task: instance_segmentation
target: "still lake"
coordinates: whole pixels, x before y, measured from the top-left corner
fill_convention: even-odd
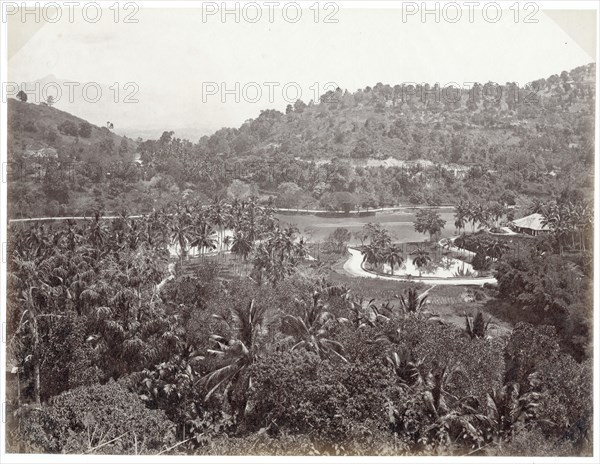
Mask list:
[[[424,241],[430,237],[426,234],[417,233],[414,229],[414,222],[417,209],[408,208],[404,210],[378,213],[374,216],[366,217],[332,218],[327,218],[310,215],[275,214],[282,224],[291,224],[297,226],[301,235],[305,236],[307,240],[314,242],[326,240],[329,235],[337,228],[341,227],[347,229],[353,234],[370,222],[379,224],[389,231],[393,241],[398,243],[407,242]],[[455,233],[453,208],[443,208],[438,210],[442,219],[447,222],[441,233],[441,237],[452,237]],[[353,236],[349,245],[360,245],[360,241]]]

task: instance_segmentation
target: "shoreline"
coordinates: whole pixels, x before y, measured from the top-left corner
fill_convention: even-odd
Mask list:
[[[354,210],[346,212],[338,211],[302,209],[280,208],[273,208],[273,214],[292,215],[303,215],[328,218],[345,218],[366,217],[375,216],[379,213],[391,213],[406,210],[433,209],[454,209],[455,205],[444,205],[440,206],[420,205],[413,206],[405,205],[400,206],[388,207],[365,210]],[[17,218],[7,219],[7,223],[16,223],[42,221],[90,220],[95,218],[93,214],[88,216],[69,216],[47,217],[25,218]],[[153,212],[146,212],[144,213],[138,213],[126,217],[136,219],[153,214]],[[115,215],[113,211],[109,215],[101,216],[101,219],[118,219],[121,215]]]

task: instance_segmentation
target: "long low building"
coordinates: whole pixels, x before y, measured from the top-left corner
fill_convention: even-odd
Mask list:
[[[517,232],[536,236],[541,232],[549,232],[550,230],[548,225],[543,224],[543,214],[535,213],[528,216],[515,220],[510,223],[510,227]]]

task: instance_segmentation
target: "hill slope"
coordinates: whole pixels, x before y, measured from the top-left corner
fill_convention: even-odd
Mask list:
[[[124,153],[135,153],[135,143],[110,131],[108,128],[95,126],[76,116],[45,104],[28,103],[13,99],[9,99],[7,103],[8,109],[8,149],[15,157],[28,151],[36,151],[43,148],[52,148],[60,152],[66,152],[74,150],[80,153],[85,153],[84,157],[91,157],[95,155],[112,157],[120,154],[119,149]],[[94,149],[96,153],[89,152]]]
[[[482,151],[484,156],[519,151],[546,157],[567,148],[588,143],[593,135],[595,92],[595,63],[532,82],[528,87],[519,87],[516,83],[474,85],[472,89],[441,88],[435,85],[412,86],[379,84],[352,93],[339,89],[321,96],[321,102],[306,104],[300,101],[288,107],[285,115],[275,110],[263,111],[259,117],[244,124],[238,129],[222,129],[201,142],[207,152],[241,156],[269,152],[298,156],[305,159],[330,159],[334,157],[361,159],[425,159],[441,162],[475,162],[481,160]]]
[[[52,148],[59,169],[67,163],[76,163],[67,179],[45,174],[41,183],[34,184],[28,176],[10,187],[16,201],[11,204],[13,215],[44,215],[59,209],[69,213],[82,213],[93,208],[114,211],[125,208],[135,212],[147,211],[173,200],[197,199],[204,201],[215,196],[245,196],[260,193],[264,199],[271,197],[282,207],[338,208],[340,204],[369,207],[403,204],[452,204],[461,199],[481,199],[487,201],[524,202],[531,197],[548,197],[569,189],[587,197],[593,189],[591,174],[594,155],[595,63],[535,81],[523,89],[513,83],[474,85],[472,89],[442,89],[437,86],[376,85],[352,93],[338,89],[321,96],[319,103],[298,101],[285,111],[267,110],[238,128],[224,128],[193,143],[179,138],[167,128],[160,139],[134,142],[54,108],[9,100],[9,159],[30,164],[43,149]],[[139,157],[141,166],[131,161]]]
[[[83,211],[102,204],[92,198],[102,198],[103,193],[93,194],[92,190],[97,190],[112,172],[129,171],[133,168],[137,142],[113,133],[108,128],[95,126],[80,118],[44,104],[36,104],[9,99],[7,103],[8,109],[8,158],[11,163],[11,181],[9,192],[9,207],[12,215],[51,214],[64,212],[66,205]]]

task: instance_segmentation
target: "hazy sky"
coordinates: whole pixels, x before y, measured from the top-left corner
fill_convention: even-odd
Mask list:
[[[389,9],[340,9],[335,15],[336,23],[324,23],[324,11],[316,23],[313,11],[303,10],[301,20],[295,24],[284,20],[279,10],[270,23],[266,10],[258,23],[238,22],[230,14],[224,23],[219,14],[204,19],[200,10],[143,8],[136,13],[137,24],[114,22],[113,11],[104,10],[101,20],[94,24],[84,21],[79,10],[75,10],[75,21],[70,24],[66,10],[59,22],[38,27],[32,20],[23,23],[17,15],[9,18],[9,81],[28,82],[51,75],[61,80],[101,83],[106,94],[108,86],[119,82],[121,102],[127,93],[123,87],[126,82],[136,82],[138,103],[103,105],[83,102],[80,90],[75,90],[76,103],[68,104],[66,95],[56,106],[101,123],[109,119],[119,128],[151,130],[193,128],[204,132],[224,126],[237,126],[266,108],[285,109],[286,103],[282,88],[287,83],[298,83],[305,103],[324,92],[325,83],[331,82],[351,91],[378,83],[427,82],[431,83],[498,82],[514,81],[522,84],[594,61],[595,19],[595,13],[575,17],[553,13],[553,19],[541,11],[534,16],[538,23],[524,23],[524,13],[516,23],[512,11],[505,10],[497,23],[486,22],[477,10],[471,24],[465,10],[459,23],[436,22],[432,14],[423,22],[418,14],[403,20],[401,11]],[[243,101],[243,86],[255,81],[260,88],[263,97],[256,103],[241,101],[236,104],[234,94],[220,95],[223,85],[235,91],[237,81]],[[580,26],[576,34],[563,31],[568,20]],[[269,102],[269,88],[264,82],[280,83],[273,90],[274,102]],[[255,98],[256,85],[246,86],[246,97]],[[296,85],[289,84],[287,96],[294,97]],[[217,90],[217,95],[203,95],[203,90]]]

